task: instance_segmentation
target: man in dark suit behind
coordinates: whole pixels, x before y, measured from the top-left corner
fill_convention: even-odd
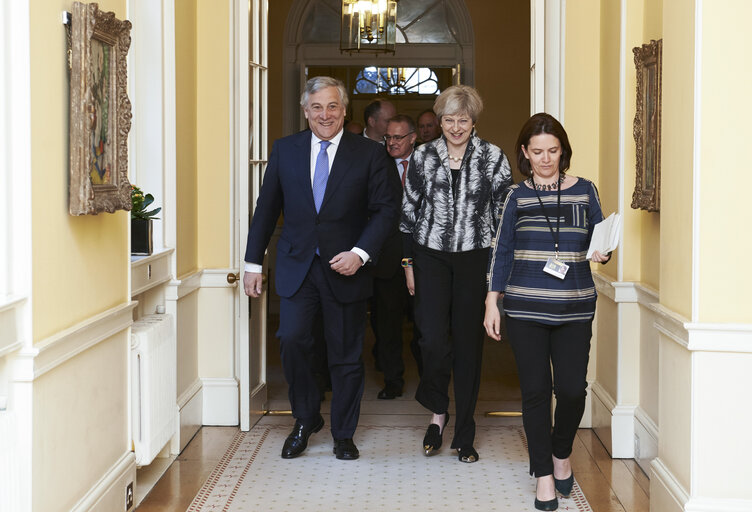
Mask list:
[[[404,271],[401,265],[402,255],[402,236],[397,228],[388,237],[379,260],[374,269],[374,293],[371,310],[371,325],[375,335],[377,360],[379,367],[384,375],[384,388],[376,395],[380,399],[393,399],[402,395],[404,384],[404,363],[402,355],[403,335],[403,318],[408,297]],[[386,150],[395,163],[399,178],[403,185],[417,136],[414,122],[408,115],[397,115],[388,120],[384,138]],[[417,340],[419,333],[415,328],[411,348],[421,374],[421,361]]]
[[[249,296],[258,297],[262,290],[261,266],[264,254],[280,214],[284,215],[284,223],[277,247],[276,291],[281,296],[279,337],[283,370],[289,386],[289,397],[296,422],[282,449],[282,458],[293,458],[305,451],[310,435],[323,427],[324,421],[320,413],[320,397],[310,364],[314,318],[320,310],[323,318],[330,373],[332,379],[331,430],[336,458],[346,460],[358,459],[359,453],[352,439],[357,425],[364,384],[364,370],[361,357],[366,317],[366,300],[372,293],[371,265],[363,266],[371,259],[376,260],[387,235],[393,230],[399,215],[399,184],[393,165],[380,144],[342,130],[348,101],[346,89],[341,81],[328,77],[316,77],[307,82],[301,101],[310,129],[278,140],[274,144],[249,231],[245,259],[244,289]]]

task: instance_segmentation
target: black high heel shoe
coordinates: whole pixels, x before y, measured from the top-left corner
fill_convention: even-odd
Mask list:
[[[558,499],[556,498],[549,500],[545,501],[541,501],[536,498],[534,502],[534,505],[537,510],[548,511],[554,511],[558,509]]]
[[[429,425],[423,440],[423,448],[425,456],[429,456],[436,452],[441,446],[443,433],[449,421],[450,416],[447,411],[443,427],[439,428],[439,426],[433,423]]]
[[[573,487],[574,480],[572,472],[568,478],[560,480],[554,477],[555,484],[555,488],[564,498],[569,498]]]

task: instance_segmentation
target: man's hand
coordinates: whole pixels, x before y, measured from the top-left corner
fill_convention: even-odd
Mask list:
[[[244,288],[246,295],[255,298],[259,297],[263,290],[263,283],[262,279],[263,277],[262,273],[245,272],[243,278]]]
[[[414,272],[412,267],[407,267],[403,270],[405,270],[406,283],[408,291],[411,296],[415,296],[415,287]]]
[[[349,276],[354,275],[363,264],[361,258],[354,252],[350,251],[346,251],[338,254],[332,258],[329,262],[331,269],[342,275]]]

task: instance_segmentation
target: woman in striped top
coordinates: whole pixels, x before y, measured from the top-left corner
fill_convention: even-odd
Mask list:
[[[490,337],[500,340],[500,313],[497,302],[502,297],[507,330],[517,363],[522,395],[523,421],[528,442],[531,475],[537,476],[536,510],[557,510],[556,490],[566,497],[571,493],[573,478],[569,458],[576,432],[584,411],[587,382],[586,376],[596,299],[595,289],[586,255],[594,226],[603,219],[598,193],[593,182],[566,174],[572,153],[567,135],[560,123],[550,115],[543,113],[532,116],[523,127],[517,142],[517,158],[519,170],[528,179],[507,189],[491,254],[484,326]],[[553,432],[550,407],[552,382],[551,365],[553,365],[553,385],[557,400]],[[592,256],[592,261],[604,263],[611,258],[596,251]]]

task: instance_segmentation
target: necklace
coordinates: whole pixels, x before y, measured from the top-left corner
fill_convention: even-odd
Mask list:
[[[563,182],[566,176],[560,174],[556,182],[549,184],[539,184],[534,182],[532,177],[527,180],[530,185],[536,190],[543,191],[547,191],[557,190]]]
[[[458,162],[462,162],[463,158],[462,156],[460,157],[454,157],[450,154],[448,155],[450,160],[451,161]]]

